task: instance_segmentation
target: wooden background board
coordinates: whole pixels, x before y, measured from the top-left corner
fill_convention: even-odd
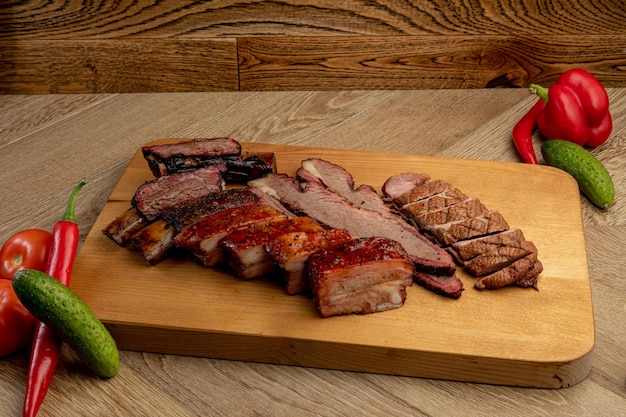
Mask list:
[[[1,2],[0,7],[0,94],[60,93],[119,93],[144,92],[375,89],[403,89],[524,87],[531,83],[552,83],[563,70],[578,66],[590,70],[608,87],[626,87],[626,50],[626,12],[622,0],[573,0],[565,4],[552,0],[497,1],[439,0],[412,2],[401,0],[345,0],[340,2],[324,0],[287,1],[228,0],[217,2],[137,0],[131,3],[105,0],[93,4],[80,0],[43,2]]]
[[[288,296],[274,279],[264,278],[252,281],[242,281],[222,270],[201,267],[188,258],[170,258],[155,266],[149,266],[139,253],[118,247],[100,231],[127,208],[137,186],[153,177],[139,151],[131,161],[80,250],[75,264],[71,286],[110,328],[121,349],[159,352],[240,360],[511,385],[557,388],[575,385],[589,373],[594,342],[594,324],[578,188],[575,182],[562,172],[549,167],[499,162],[244,143],[244,149],[276,152],[279,171],[293,174],[303,158],[321,157],[346,167],[358,183],[367,183],[379,189],[386,177],[405,171],[423,172],[450,181],[467,194],[478,197],[487,207],[498,209],[512,226],[522,228],[527,238],[536,244],[545,269],[539,278],[539,291],[514,287],[481,292],[472,288],[473,278],[458,270],[466,289],[459,300],[440,297],[416,285],[408,289],[407,300],[402,308],[382,313],[321,318],[308,295]]]

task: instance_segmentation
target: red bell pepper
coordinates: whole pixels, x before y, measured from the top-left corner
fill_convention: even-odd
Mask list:
[[[23,409],[23,417],[34,417],[43,401],[56,370],[62,344],[60,337],[54,333],[53,329],[38,321],[36,325],[31,352]],[[49,250],[45,272],[52,276],[65,285],[69,286],[71,273],[79,241],[79,230],[75,220],[75,204],[78,192],[87,183],[84,178],[77,184],[72,193],[62,220],[55,224],[52,235],[52,242]]]
[[[548,139],[559,139],[573,142],[579,145],[593,147],[599,146],[607,140],[612,130],[612,123],[607,92],[599,81],[590,73],[583,69],[575,68],[561,74],[554,85],[548,89],[535,84],[529,86],[532,92],[536,94],[546,102],[545,109],[537,116],[537,125],[541,133]]]

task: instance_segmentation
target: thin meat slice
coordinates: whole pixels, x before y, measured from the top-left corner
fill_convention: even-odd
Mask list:
[[[218,243],[223,237],[237,230],[256,224],[267,223],[280,220],[285,220],[289,218],[283,213],[266,205],[254,205],[250,206],[236,207],[222,211],[210,216],[204,216],[192,224],[184,226],[174,238],[174,243],[179,247],[187,250],[204,266],[211,267],[220,264],[223,260],[223,252]]]
[[[383,185],[381,191],[397,208],[403,205],[403,204],[396,200],[396,199],[420,185],[431,179],[429,175],[421,173],[406,172],[397,174],[387,179]]]
[[[107,226],[102,232],[116,243],[117,245],[122,246],[126,244],[134,234],[138,232],[150,223],[135,207],[131,207],[116,218],[110,223]]]
[[[510,285],[516,285],[524,287],[532,287],[537,290],[537,277],[543,270],[542,264],[538,261],[536,253],[531,253],[508,266],[482,278],[475,282],[474,287],[479,290],[488,289],[495,289]]]
[[[454,261],[447,252],[431,242],[423,236],[415,229],[398,216],[394,218],[387,217],[373,211],[360,209],[326,188],[318,182],[305,183],[302,190],[295,179],[284,174],[271,174],[263,178],[251,181],[249,184],[276,198],[294,213],[300,213],[311,217],[330,228],[342,228],[348,230],[353,237],[370,237],[374,236],[383,237],[398,241],[408,253],[409,257],[416,265],[416,269],[424,272],[442,275],[452,275],[456,268]]]
[[[428,226],[423,229],[423,232],[442,246],[446,246],[462,240],[504,231],[509,229],[509,225],[501,214],[495,210],[489,210],[486,214],[460,221],[438,225]]]
[[[374,211],[386,216],[396,216],[384,202],[373,187],[364,183],[355,189],[355,185],[353,177],[347,170],[340,166],[319,158],[311,158],[301,161],[302,168],[298,169],[297,176],[300,180],[307,181],[319,181],[328,189],[346,199],[357,207]]]
[[[310,290],[308,279],[305,272],[305,264],[310,255],[322,249],[326,249],[347,241],[352,238],[348,231],[344,229],[323,229],[318,231],[301,231],[282,234],[272,239],[265,244],[265,249],[270,257],[280,270],[285,290],[287,294],[291,295],[303,293]]]
[[[401,307],[406,300],[406,287],[412,285],[413,265],[409,260],[405,251],[399,243],[386,238],[372,237],[351,240],[328,249],[318,251],[310,256],[307,262],[308,276],[316,306],[323,317],[352,313],[363,314],[385,311]]]
[[[167,144],[146,146],[142,147],[142,153],[155,177],[165,176],[180,172],[186,171],[200,167],[204,164],[215,164],[221,158],[237,158],[241,153],[241,146],[234,138],[199,138],[181,141],[173,144]]]
[[[223,164],[219,164],[195,170],[161,177],[145,183],[138,187],[131,202],[138,211],[150,221],[154,220],[165,210],[180,204],[185,201],[190,200],[225,189],[225,184],[222,175],[226,168]]]
[[[400,207],[444,192],[454,187],[450,183],[440,179],[430,179],[423,183],[416,186],[403,194],[393,198],[393,202],[396,207]]]
[[[265,249],[265,244],[277,236],[287,233],[296,232],[318,231],[323,230],[321,225],[309,217],[296,217],[291,219],[274,221],[255,225],[232,232],[219,241],[219,245],[224,254],[224,262],[235,275],[243,279],[253,279],[276,271],[276,266]]]
[[[417,271],[416,270],[414,278],[415,282],[435,293],[441,295],[456,299],[460,297],[464,289],[463,283],[456,275],[446,276],[425,273]]]

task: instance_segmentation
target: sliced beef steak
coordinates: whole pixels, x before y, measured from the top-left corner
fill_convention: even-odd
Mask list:
[[[416,269],[424,272],[445,275],[452,275],[456,268],[454,261],[447,252],[431,242],[398,216],[390,218],[373,211],[361,209],[346,201],[340,196],[328,190],[320,182],[311,182],[305,183],[302,190],[295,179],[284,174],[271,174],[266,177],[251,181],[250,185],[259,189],[276,198],[289,209],[294,212],[310,216],[330,228],[342,228],[348,230],[353,237],[385,237],[400,242],[409,255],[410,259],[416,264]]]
[[[219,241],[219,245],[224,254],[224,262],[235,275],[243,279],[253,279],[276,271],[276,266],[265,249],[265,244],[277,236],[288,233],[299,232],[321,231],[324,227],[309,217],[296,217],[291,219],[274,221],[255,225],[232,232]]]
[[[381,198],[373,187],[364,183],[355,189],[355,184],[352,175],[342,167],[322,159],[314,158],[301,161],[302,168],[297,170],[297,176],[300,180],[308,182],[315,181],[319,181],[328,189],[344,198],[357,207],[374,211],[386,216],[395,216]]]
[[[462,192],[457,188],[453,187],[442,192],[419,200],[414,202],[410,202],[398,207],[401,213],[405,216],[418,216],[429,212],[443,209],[459,203],[465,200],[469,197]]]
[[[307,262],[307,271],[316,306],[323,317],[350,313],[364,314],[384,311],[401,307],[406,300],[406,287],[412,285],[413,267],[401,245],[397,242],[386,238],[374,237],[354,239],[328,249],[321,250],[311,255]]]
[[[265,244],[266,251],[280,270],[286,292],[291,295],[306,292],[310,290],[309,284],[305,272],[305,263],[310,255],[322,249],[326,249],[347,241],[351,239],[349,232],[344,229],[324,229],[317,231],[301,231],[282,234],[272,239]]]
[[[165,176],[180,172],[198,168],[207,164],[214,165],[221,158],[237,158],[241,153],[241,146],[235,139],[229,138],[196,138],[198,139],[187,140],[172,144],[146,146],[142,148],[142,153],[155,177]]]
[[[195,170],[161,177],[145,183],[138,187],[131,202],[134,207],[150,221],[155,219],[165,210],[180,204],[185,201],[191,200],[207,194],[213,193],[224,189],[225,185],[222,174],[226,168],[223,164],[216,165]]]

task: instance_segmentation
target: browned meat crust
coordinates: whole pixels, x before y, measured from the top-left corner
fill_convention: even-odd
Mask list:
[[[142,148],[142,153],[155,177],[170,175],[176,173],[198,168],[207,164],[224,163],[218,159],[237,158],[241,153],[241,145],[235,140],[231,138],[196,138],[198,139],[187,140],[172,144],[146,146]]]
[[[322,249],[326,249],[347,241],[351,239],[349,232],[344,229],[326,229],[317,231],[302,231],[283,234],[274,238],[265,244],[265,248],[269,255],[280,270],[286,292],[291,295],[306,292],[310,290],[309,284],[305,272],[305,263],[310,255]]]
[[[176,206],[186,201],[225,189],[225,184],[221,174],[227,168],[222,164],[212,166],[206,167],[191,171],[161,177],[143,184],[137,189],[131,202],[134,207],[150,221],[156,219],[162,211]]]
[[[321,250],[311,255],[307,262],[308,275],[316,306],[323,317],[342,314],[366,314],[398,308],[402,306],[406,298],[406,286],[412,285],[413,265],[408,259],[406,253],[398,242],[384,238],[373,237],[354,239],[328,249]]]

